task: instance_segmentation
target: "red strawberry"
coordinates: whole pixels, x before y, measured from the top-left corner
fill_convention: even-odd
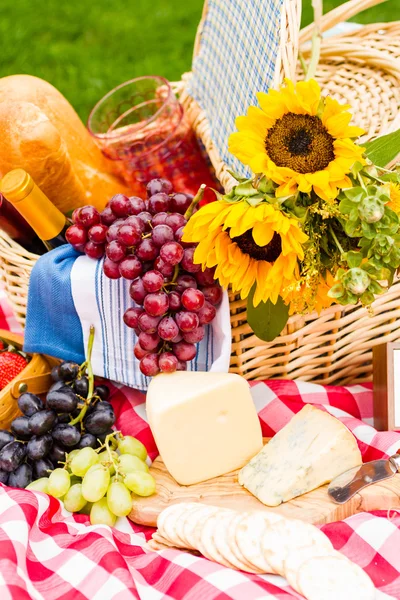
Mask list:
[[[25,368],[28,363],[27,359],[19,353],[15,352],[4,351],[0,353],[0,390],[4,389],[7,384],[11,381]]]

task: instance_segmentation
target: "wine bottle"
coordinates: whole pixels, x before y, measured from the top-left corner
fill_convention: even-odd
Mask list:
[[[46,248],[34,231],[26,221],[14,207],[11,203],[7,201],[5,197],[0,192],[0,230],[4,231],[9,237],[22,246],[29,252],[40,255],[46,252]]]
[[[32,178],[25,170],[18,168],[7,173],[0,182],[0,191],[34,230],[47,249],[50,250],[61,245],[66,244],[65,232],[71,223],[65,216],[51,201],[34,182]]]

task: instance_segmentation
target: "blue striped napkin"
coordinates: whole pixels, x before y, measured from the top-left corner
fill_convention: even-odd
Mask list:
[[[200,40],[200,51],[192,64],[193,75],[189,85],[189,93],[199,104],[205,112],[209,121],[212,139],[222,159],[241,175],[246,177],[250,172],[239,161],[228,153],[227,144],[229,135],[235,130],[235,117],[246,114],[248,106],[257,104],[256,92],[262,91],[267,92],[273,81],[280,38],[280,23],[283,0],[208,0],[207,13]]]
[[[92,355],[92,363],[95,374],[128,385],[144,392],[151,381],[140,372],[139,364],[133,353],[133,348],[137,340],[135,332],[124,324],[122,316],[126,309],[135,304],[129,295],[129,280],[111,280],[104,276],[101,261],[95,261],[74,251],[71,247],[66,245],[56,249],[42,256],[33,268],[29,285],[27,317],[24,348],[28,352],[39,352],[68,360],[83,362],[88,341],[90,324],[95,326],[95,339]],[[197,355],[188,365],[188,371],[228,371],[231,349],[231,334],[228,297],[225,293],[215,320],[208,326],[205,337],[199,345]]]

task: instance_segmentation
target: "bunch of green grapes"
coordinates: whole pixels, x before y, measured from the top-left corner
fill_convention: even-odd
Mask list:
[[[145,446],[138,440],[131,436],[124,436],[119,432],[114,432],[106,437],[105,443],[96,450],[90,447],[72,450],[66,457],[66,461],[63,468],[57,468],[46,477],[42,477],[28,485],[27,489],[44,492],[63,501],[65,507],[68,511],[89,514],[91,524],[103,524],[111,526],[115,524],[117,517],[127,516],[132,508],[132,492],[139,496],[151,496],[155,491],[155,482],[146,463],[147,453]]]

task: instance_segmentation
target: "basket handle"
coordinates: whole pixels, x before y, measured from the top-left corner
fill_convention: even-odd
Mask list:
[[[369,8],[387,1],[388,0],[350,0],[342,4],[322,17],[320,25],[321,31],[322,32],[326,31],[343,21],[345,21]],[[313,34],[314,24],[312,23],[301,30],[299,38],[300,45],[309,40],[310,40]]]
[[[198,56],[200,49],[200,45],[201,37],[208,10],[208,0],[204,0],[202,14],[196,33],[194,45],[192,59],[193,60]]]

